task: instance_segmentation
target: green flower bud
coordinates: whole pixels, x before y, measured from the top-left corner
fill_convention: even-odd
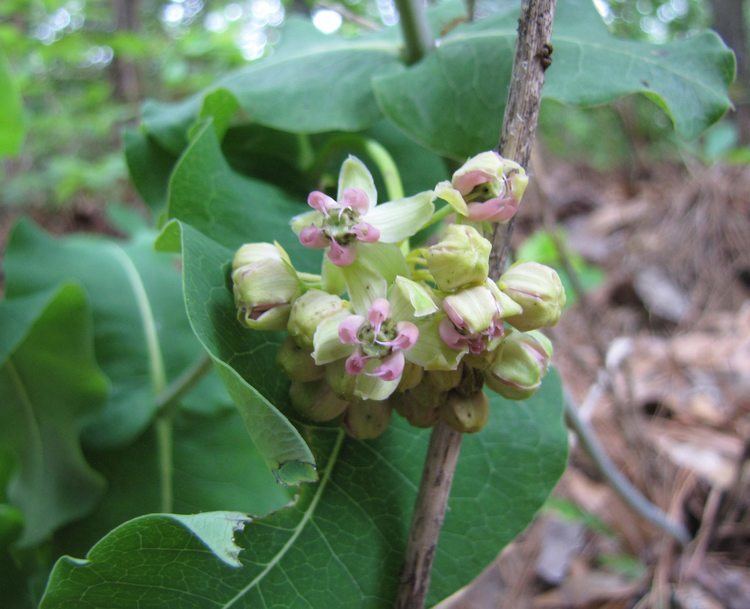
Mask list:
[[[232,278],[235,303],[238,310],[238,319],[248,328],[260,330],[280,330],[285,327],[291,310],[291,303],[302,293],[302,287],[296,272],[283,251],[275,246],[267,243],[257,243],[243,245],[234,257]]]
[[[411,425],[421,428],[432,427],[438,420],[440,406],[445,400],[447,394],[438,390],[430,382],[424,381],[412,389],[399,394],[394,394],[389,398],[389,402],[401,416],[408,420]]]
[[[450,292],[474,284],[482,284],[488,277],[491,243],[486,239],[472,226],[452,224],[448,227],[444,238],[439,242],[427,250],[426,257],[428,268],[440,290]]]
[[[289,334],[301,348],[307,349],[312,351],[314,347],[313,339],[315,332],[320,323],[335,314],[348,308],[348,303],[337,296],[318,290],[312,289],[296,299],[292,305],[287,327]]]
[[[396,389],[397,392],[403,392],[412,389],[418,385],[419,385],[423,378],[424,374],[424,370],[422,367],[407,361],[404,367],[399,384]]]
[[[321,366],[317,366],[312,357],[310,352],[300,348],[291,337],[287,337],[279,349],[277,356],[277,362],[287,376],[294,381],[309,382],[321,379],[325,373],[325,369]]]
[[[232,265],[232,270],[236,271],[238,268],[265,260],[272,259],[282,260],[284,256],[277,246],[272,243],[251,243],[242,245],[235,254]]]
[[[447,392],[458,386],[461,380],[463,373],[463,365],[459,365],[456,370],[444,371],[429,371],[425,373],[426,382],[432,385],[437,390],[441,392]]]
[[[440,416],[449,426],[462,433],[475,433],[479,431],[486,425],[489,415],[489,402],[487,396],[480,390],[469,396],[463,396],[456,392],[451,392],[440,410]]]
[[[307,383],[293,381],[290,387],[290,398],[292,405],[297,412],[311,421],[320,422],[330,421],[343,413],[349,407],[349,402],[337,397],[325,381],[318,381]]]
[[[386,401],[359,400],[352,403],[346,412],[342,424],[348,433],[353,437],[361,440],[377,438],[386,430],[389,424],[391,415],[391,407]]]
[[[555,325],[560,317],[566,300],[565,291],[557,272],[550,267],[534,262],[519,262],[510,267],[498,280],[498,287],[523,309],[522,313],[514,316],[507,317],[506,321],[518,329],[523,331],[532,330]]]
[[[354,393],[357,377],[353,375],[348,374],[345,369],[345,360],[341,359],[325,365],[325,379],[336,395],[343,399],[354,400]]]
[[[487,373],[486,380],[488,386],[496,392],[509,399],[520,400],[526,399],[535,393],[541,384],[542,379],[548,368],[550,359],[552,355],[552,344],[541,332],[533,331],[523,333],[513,331],[505,338],[497,350],[495,359]]]

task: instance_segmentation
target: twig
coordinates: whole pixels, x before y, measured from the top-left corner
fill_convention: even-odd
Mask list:
[[[440,420],[433,429],[416,503],[395,608],[400,609],[422,609],[429,586],[432,564],[445,513],[453,476],[460,449],[461,435]],[[524,0],[520,14],[515,61],[499,148],[504,156],[515,160],[524,166],[528,165],[531,147],[536,128],[545,69],[549,65],[551,52],[550,39],[555,0]],[[427,25],[421,0],[396,0],[400,12],[407,53],[411,61],[418,61],[434,44]],[[490,262],[490,274],[496,279],[501,271],[509,233],[496,229],[493,239],[494,249]]]
[[[589,456],[600,473],[622,500],[638,514],[646,520],[667,533],[683,545],[687,544],[690,540],[690,535],[683,525],[672,521],[663,511],[653,504],[640,493],[618,469],[606,453],[595,433],[579,415],[571,400],[565,395],[565,412],[567,425],[577,434],[583,448]]]
[[[556,0],[523,0],[518,30],[518,37],[510,87],[498,149],[501,155],[517,162],[527,169],[537,126],[545,70],[551,63],[552,57],[551,32]],[[490,258],[490,275],[496,280],[502,272],[504,261],[509,247],[515,219],[511,219],[507,224],[495,224],[491,240],[493,246]]]
[[[401,574],[399,589],[395,609],[413,609],[422,608],[428,591],[433,560],[440,532],[445,516],[446,508],[461,444],[461,434],[440,420],[432,431],[409,535],[404,569]]]
[[[398,9],[405,46],[405,59],[408,64],[417,62],[435,46],[434,39],[425,15],[425,0],[394,0]]]

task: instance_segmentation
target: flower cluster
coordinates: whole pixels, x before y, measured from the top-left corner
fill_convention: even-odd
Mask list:
[[[484,386],[511,400],[529,398],[539,387],[553,353],[550,341],[538,330],[557,323],[566,299],[563,287],[554,269],[532,262],[518,262],[496,281],[489,278],[490,242],[479,233],[486,222],[507,222],[516,212],[528,180],[522,167],[490,151],[473,157],[454,173],[451,180],[411,197],[379,204],[373,178],[362,162],[351,156],[342,164],[336,199],[316,190],[307,197],[311,210],[292,219],[291,225],[303,246],[326,250],[320,276],[297,271],[279,244],[257,243],[243,245],[234,256],[232,280],[239,321],[251,330],[286,330],[288,335],[278,351],[278,364],[290,379],[290,403],[299,414],[317,423],[337,419],[353,437],[376,438],[387,428],[393,409],[415,426],[429,427],[441,419],[461,432],[476,432],[485,425],[490,410]],[[456,221],[443,229],[440,240],[428,247],[409,249],[408,238],[449,211],[456,213]],[[450,206],[433,219],[437,198]]]

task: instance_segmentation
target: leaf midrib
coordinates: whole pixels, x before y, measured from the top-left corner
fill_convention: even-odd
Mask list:
[[[293,530],[292,535],[261,572],[256,576],[232,598],[223,605],[220,609],[227,609],[232,606],[263,580],[266,576],[284,557],[294,544],[312,518],[318,504],[329,481],[346,434],[343,430],[339,430],[324,471],[314,495],[300,520]]]

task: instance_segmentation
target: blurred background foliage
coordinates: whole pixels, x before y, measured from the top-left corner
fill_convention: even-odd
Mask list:
[[[353,0],[316,2],[303,0],[4,0],[0,5],[0,47],[6,56],[12,80],[22,96],[25,140],[18,154],[2,161],[0,203],[7,206],[58,207],[81,201],[98,206],[131,198],[121,143],[122,127],[137,124],[140,105],[144,99],[172,100],[182,98],[211,84],[220,74],[272,52],[279,27],[290,13],[307,13],[322,32],[340,31],[353,36],[364,29],[396,23],[397,15],[392,0]],[[717,29],[738,56],[739,79],[733,91],[737,112],[714,127],[697,142],[684,142],[676,138],[666,115],[647,99],[639,96],[622,100],[613,106],[580,109],[545,101],[541,121],[542,137],[548,151],[601,170],[629,164],[644,168],[653,160],[748,161],[749,120],[745,115],[746,89],[746,28],[742,0],[595,0],[596,7],[614,33],[625,38],[663,42],[683,37],[709,25]],[[478,1],[477,15],[487,14],[508,3]]]

